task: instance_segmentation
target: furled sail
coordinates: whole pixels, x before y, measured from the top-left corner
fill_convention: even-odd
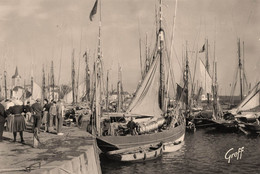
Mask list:
[[[257,83],[257,84],[252,90],[238,106],[237,108],[237,112],[242,111],[248,111],[254,109],[259,108],[260,104],[260,82]]]
[[[212,78],[211,77],[205,67],[205,66],[201,60],[200,61],[200,73],[201,77],[202,87],[204,89],[205,93],[211,93]]]
[[[162,112],[159,106],[159,100],[158,96],[159,92],[159,88],[160,84],[159,85],[160,75],[160,65],[159,56],[157,56],[153,62],[153,63],[145,77],[141,85],[137,91],[135,96],[132,101],[132,102],[126,112],[126,113],[134,115],[150,116],[157,117],[161,117],[162,113]]]

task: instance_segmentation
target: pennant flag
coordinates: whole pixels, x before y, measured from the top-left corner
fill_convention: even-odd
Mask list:
[[[98,0],[96,0],[96,1],[92,9],[89,17],[91,21],[93,20],[93,16],[97,13],[97,10]]]
[[[200,53],[204,52],[205,50],[205,43],[199,52]]]

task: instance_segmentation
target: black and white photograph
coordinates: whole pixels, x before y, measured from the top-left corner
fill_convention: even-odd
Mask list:
[[[0,173],[7,174],[181,174],[255,174],[260,173],[260,0],[0,0]]]

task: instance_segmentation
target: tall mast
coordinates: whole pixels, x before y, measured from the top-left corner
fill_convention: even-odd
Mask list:
[[[217,103],[218,91],[217,87],[218,89],[217,80],[217,63],[214,58],[213,68],[214,74],[213,89],[213,118],[216,119],[218,115],[218,108]]]
[[[52,97],[53,101],[54,99],[54,90],[55,86],[54,75],[54,68],[53,61],[51,61],[51,81],[52,95],[51,93]]]
[[[159,41],[159,48],[160,64],[160,83],[159,100],[160,108],[163,110],[165,110],[164,101],[164,93],[165,89],[164,78],[165,80],[164,71],[164,61],[163,57],[164,41],[164,32],[162,28],[162,0],[160,0],[159,9]]]
[[[208,53],[209,51],[208,38],[206,38],[205,43],[205,53],[206,63],[206,67],[205,67],[207,71],[208,75],[209,73],[209,58]],[[209,99],[210,101],[209,97],[209,93],[206,94],[207,98],[207,102],[209,105]],[[206,87],[206,84],[205,85]]]
[[[241,101],[243,98],[243,89],[242,74],[242,66],[241,57],[240,42],[240,38],[238,38],[238,53],[239,67],[239,71],[240,85],[240,95]]]
[[[75,101],[75,70],[74,55],[74,50],[73,48],[72,55],[72,60],[71,58],[72,62],[72,73],[71,71],[72,75],[71,73],[72,83],[72,101],[74,105]]]
[[[96,87],[95,96],[95,104],[96,108],[95,109],[96,125],[97,135],[100,136],[101,134],[100,122],[101,112],[101,73],[102,75],[101,68],[101,53],[102,55],[101,48],[101,0],[100,1],[100,6],[99,4],[100,13],[99,24],[98,41],[98,56],[96,62],[96,74],[95,89]]]
[[[185,110],[187,115],[189,108],[189,95],[188,97],[189,91],[188,93],[189,88],[188,90],[189,78],[188,74],[189,72],[189,67],[188,52],[187,46],[188,44],[186,40],[186,58],[185,62],[186,61],[185,65],[184,80],[185,85],[184,83],[184,89],[185,97],[186,105]]]
[[[26,98],[26,80],[24,78],[24,87],[23,98],[24,102]]]
[[[8,72],[4,71],[4,76],[5,90],[5,101],[7,98],[7,73]]]
[[[245,67],[245,59],[244,44],[244,40],[243,43],[243,60],[242,65],[243,73],[242,77],[243,75],[243,94],[248,93],[249,92],[249,88],[246,76]]]
[[[31,78],[31,94],[33,98],[33,82],[34,80],[32,75]]]
[[[206,69],[208,72],[209,74],[209,63],[208,50],[209,46],[208,45],[208,40],[206,37],[205,44],[205,53],[206,65]]]
[[[42,85],[42,99],[46,98],[45,97],[45,89],[46,87],[45,80],[46,82],[45,77],[45,73],[44,66],[43,64],[42,74],[43,72]]]
[[[86,63],[85,67],[86,65],[85,69],[85,73],[86,77],[85,76],[86,84],[86,97],[85,95],[86,101],[90,101],[90,72],[88,64],[88,57],[87,50],[83,56],[84,58],[85,56],[85,65]]]
[[[122,81],[121,72],[121,68],[119,65],[118,70],[118,78],[117,91],[118,95],[117,93],[118,99],[117,108],[117,112],[121,112],[122,104],[122,84],[121,79]]]
[[[109,86],[109,70],[107,70],[107,75],[106,88],[106,111],[108,111],[109,103],[109,88],[108,90]]]
[[[150,61],[149,62],[148,49],[148,45],[147,32],[146,34],[146,65],[145,63],[146,67],[145,70],[145,74],[149,71]]]
[[[140,58],[140,64],[141,76],[142,80],[144,76],[143,71],[142,58],[142,53],[141,42],[141,38],[139,38],[139,44]]]

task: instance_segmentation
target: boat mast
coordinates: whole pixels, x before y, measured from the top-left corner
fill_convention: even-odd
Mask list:
[[[109,86],[109,70],[107,70],[107,75],[106,88],[106,111],[108,111],[109,103],[109,88],[108,90]]]
[[[54,77],[54,68],[53,61],[51,61],[51,81],[52,95],[51,93],[52,97],[52,100],[54,100],[54,90],[55,86]]]
[[[7,73],[8,72],[4,71],[4,76],[5,90],[5,101],[7,98]]]
[[[31,77],[31,95],[33,98],[33,82],[34,78],[33,80],[33,74]]]
[[[205,68],[206,68],[208,74],[210,74],[209,71],[209,60],[208,53],[209,47],[208,42],[208,38],[206,38],[205,41],[205,52],[206,64]],[[208,104],[209,102],[209,93],[206,93],[207,99]],[[205,85],[206,87],[206,84]]]
[[[249,93],[249,88],[246,76],[245,67],[245,59],[244,44],[244,40],[243,43],[243,59],[242,63],[243,75],[243,94],[248,93]]]
[[[144,75],[143,71],[142,58],[142,53],[141,42],[141,38],[139,38],[139,44],[140,58],[140,65],[141,77],[143,81]]]
[[[117,108],[117,112],[121,112],[122,104],[122,79],[121,72],[121,68],[119,65],[118,70],[118,78],[117,91],[118,95],[117,93],[118,99]]]
[[[205,51],[206,65],[206,69],[208,72],[209,74],[209,63],[208,50],[208,40],[206,37],[205,44]]]
[[[213,90],[213,119],[217,120],[216,119],[218,115],[218,111],[217,100],[218,95],[217,92],[217,63],[214,59],[213,66],[214,75]]]
[[[44,66],[43,64],[42,74],[43,72],[42,85],[42,99],[46,98],[45,97],[45,87],[46,89],[45,85],[46,87],[45,82],[45,73]]]
[[[101,25],[101,0],[100,1],[100,6],[99,4],[100,13],[99,24],[98,41],[98,54],[96,62],[96,71],[95,92],[95,107],[96,105],[95,112],[95,120],[96,126],[97,136],[100,136],[101,134],[100,120],[101,114],[101,74],[102,76],[101,67],[102,69],[101,60]]]
[[[148,53],[148,43],[147,32],[146,35],[146,65],[145,63],[146,67],[145,70],[145,74],[149,71],[150,63]]]
[[[159,40],[160,40],[159,44],[159,48],[160,64],[160,83],[159,100],[160,107],[163,111],[165,110],[164,101],[164,93],[165,89],[164,78],[165,78],[164,71],[164,61],[163,57],[164,41],[164,32],[162,28],[162,0],[160,0],[159,9]]]
[[[73,48],[72,55],[72,60],[71,58],[72,62],[72,73],[71,71],[72,75],[71,73],[72,83],[72,103],[75,104],[75,70],[74,55],[74,50]]]
[[[238,53],[239,67],[239,71],[240,85],[240,98],[242,102],[243,96],[243,88],[242,73],[242,66],[241,57],[240,42],[240,38],[238,38]]]
[[[189,67],[188,52],[187,46],[188,44],[186,40],[186,58],[185,63],[186,61],[185,65],[184,80],[184,86],[185,100],[186,108],[185,106],[186,116],[188,116],[189,104],[189,97],[188,93],[189,94],[188,90],[189,90],[188,86],[189,82],[189,77],[188,75],[189,71]]]
[[[87,50],[83,56],[84,58],[85,56],[85,64],[86,64],[85,70],[86,78],[85,76],[86,82],[86,93],[85,98],[87,102],[90,101],[90,72],[88,64],[88,57]]]

